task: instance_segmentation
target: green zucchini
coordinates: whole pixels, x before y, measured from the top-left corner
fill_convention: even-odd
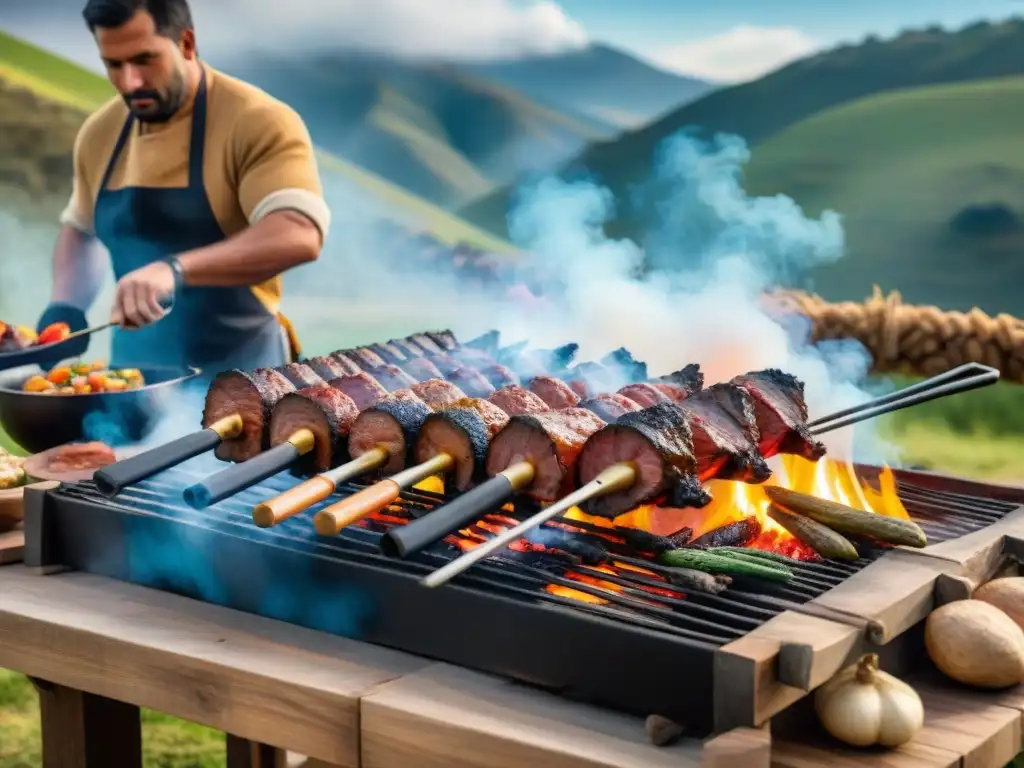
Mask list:
[[[665,565],[702,571],[709,573],[750,576],[783,583],[790,581],[793,577],[792,571],[784,567],[766,563],[756,563],[746,560],[715,554],[709,551],[687,548],[681,548],[664,552],[658,558]]]
[[[745,547],[724,546],[722,547],[714,547],[709,551],[722,554],[732,552],[732,553],[745,554],[782,565],[789,565],[801,562],[797,559],[776,553],[749,547]]]
[[[860,556],[853,544],[833,529],[809,517],[800,516],[775,505],[769,505],[768,516],[777,522],[796,538],[822,556],[827,558],[845,560],[855,560]]]
[[[855,509],[843,504],[797,492],[777,486],[764,486],[763,490],[776,505],[791,513],[812,519],[840,533],[863,535],[891,544],[922,548],[927,546],[927,539],[920,527],[910,521]]]

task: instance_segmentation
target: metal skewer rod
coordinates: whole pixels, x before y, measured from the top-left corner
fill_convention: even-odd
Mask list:
[[[577,490],[515,526],[474,548],[422,579],[421,584],[427,587],[440,586],[496,551],[519,539],[530,530],[576,506],[591,499],[626,489],[632,486],[636,479],[636,470],[630,463],[618,463],[607,468],[594,479]]]

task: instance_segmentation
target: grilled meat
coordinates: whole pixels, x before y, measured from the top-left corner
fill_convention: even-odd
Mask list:
[[[390,392],[409,388],[418,381],[396,365],[385,365],[368,371],[382,386]]]
[[[488,448],[493,437],[509,423],[509,416],[494,404],[478,398],[459,400],[451,406],[428,416],[421,427],[414,451],[415,463],[422,463],[442,453],[453,456],[454,466],[450,473],[455,488],[460,491],[466,491],[473,482],[483,476]]]
[[[336,388],[351,398],[356,403],[357,408],[361,411],[374,405],[387,396],[388,392],[377,380],[367,373],[361,371],[355,374],[330,380],[329,385]]]
[[[406,359],[411,360],[423,356],[424,351],[409,339],[390,339],[387,344],[396,348],[404,355]]]
[[[510,416],[515,416],[530,413],[538,413],[548,411],[548,406],[542,399],[532,392],[520,386],[512,385],[499,389],[489,396],[488,400],[500,408]]]
[[[387,364],[385,360],[373,350],[367,347],[361,347],[342,351],[343,353],[354,360],[362,370],[368,370],[381,367]]]
[[[452,331],[448,329],[443,330],[427,332],[427,336],[443,349],[449,351],[459,349],[460,345]]]
[[[445,353],[441,354],[426,354],[424,357],[438,369],[445,378],[454,371],[463,366],[460,362],[450,355]]]
[[[772,456],[778,453],[794,454],[815,461],[825,455],[825,446],[812,435],[806,425],[808,413],[804,395],[804,385],[799,379],[778,369],[769,369],[734,377],[730,382],[741,387],[749,393],[753,399],[756,420],[760,433],[760,451],[765,456]]]
[[[520,382],[518,377],[510,370],[506,367],[497,363],[494,363],[480,368],[481,375],[485,377],[496,390],[507,386],[518,385]]]
[[[293,384],[296,389],[315,386],[321,386],[327,383],[314,370],[310,365],[303,363],[291,363],[276,368],[283,375]]]
[[[307,365],[319,376],[326,381],[347,375],[352,372],[347,367],[337,360],[329,356],[317,356],[306,361]]]
[[[496,364],[492,357],[478,350],[468,349],[459,349],[449,353],[451,357],[464,366],[468,366],[480,370]]]
[[[605,422],[590,411],[582,408],[567,409],[513,416],[507,426],[492,441],[487,455],[486,472],[488,476],[493,476],[514,464],[524,460],[532,463],[535,469],[534,479],[527,492],[530,497],[540,501],[553,501],[571,490],[576,463],[587,440],[605,426]]]
[[[704,479],[712,477],[755,483],[766,481],[772,472],[758,449],[758,431],[752,397],[743,389],[735,384],[717,384],[676,404],[687,416],[692,431],[694,452],[697,457],[697,475]]]
[[[629,384],[619,389],[618,393],[634,401],[643,408],[646,408],[661,403],[672,402],[670,398],[650,383],[645,382]]]
[[[343,461],[347,452],[346,445],[349,432],[359,413],[356,403],[341,391],[330,386],[324,385],[300,389],[283,396],[273,410],[270,423],[270,447],[275,446],[287,441],[289,437],[302,428],[309,428],[315,436],[314,449],[302,463],[315,472],[324,472]]]
[[[440,355],[448,351],[431,338],[426,333],[418,333],[407,336],[407,339],[417,346],[422,349],[425,354],[429,356],[436,355]]]
[[[467,398],[466,394],[456,385],[441,378],[434,378],[412,385],[411,390],[425,402],[431,409],[436,410],[451,405],[456,402]]]
[[[358,363],[351,357],[347,355],[342,351],[335,351],[328,356],[343,367],[346,375],[352,375],[360,373],[362,369]]]
[[[692,395],[701,390],[704,385],[704,376],[698,364],[692,363],[679,370],[669,374],[659,377],[658,381],[677,386]]]
[[[580,407],[590,410],[607,423],[612,423],[625,414],[641,410],[640,406],[635,402],[627,397],[618,393],[602,393],[581,402]]]
[[[458,386],[471,397],[481,398],[486,397],[493,393],[495,389],[486,378],[474,369],[467,366],[462,366],[445,375],[447,379]]]
[[[357,458],[367,452],[379,447],[388,450],[389,458],[380,469],[381,474],[388,475],[401,471],[405,467],[416,438],[431,409],[412,390],[399,390],[392,393],[373,406],[359,413],[350,431],[348,449],[352,458]]]
[[[409,359],[407,355],[397,346],[391,343],[383,342],[380,342],[369,345],[369,349],[377,354],[388,363],[399,365]]]
[[[242,434],[237,438],[220,442],[215,451],[217,458],[225,461],[240,462],[256,456],[268,446],[268,427],[274,407],[284,395],[295,390],[295,386],[279,371],[267,368],[261,368],[248,373],[237,369],[218,373],[207,391],[202,422],[204,429],[220,419],[238,413],[243,421]]]
[[[580,485],[588,483],[609,466],[621,462],[631,462],[636,469],[638,478],[629,489],[595,499],[588,503],[586,511],[591,514],[607,517],[615,517],[641,504],[654,502],[664,497],[670,507],[701,507],[710,502],[710,497],[702,488],[697,473],[697,459],[694,452],[693,435],[686,414],[673,403],[660,403],[643,410],[626,414],[591,437],[583,448],[578,465]]]
[[[399,367],[417,381],[424,381],[435,379],[443,378],[443,375],[436,365],[424,357],[415,357],[409,359],[404,362],[399,364]]]
[[[578,406],[580,398],[565,381],[549,376],[543,375],[534,377],[529,383],[529,389],[548,405],[553,411]]]

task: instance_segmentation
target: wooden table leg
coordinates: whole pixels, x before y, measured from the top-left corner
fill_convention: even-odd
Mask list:
[[[227,734],[226,741],[227,756],[226,768],[287,768],[287,754],[285,750],[251,741]]]
[[[43,768],[142,768],[142,745],[140,711],[136,706],[42,681],[33,680],[40,695],[41,724],[43,755]]]

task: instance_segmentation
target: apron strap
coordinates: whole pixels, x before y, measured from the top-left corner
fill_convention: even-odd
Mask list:
[[[287,337],[291,358],[291,362],[295,362],[300,359],[302,352],[302,347],[298,337],[297,331],[291,321],[282,313],[278,312],[277,319],[284,330]]]
[[[206,132],[207,104],[207,84],[205,67],[200,63],[201,76],[194,101],[191,125],[188,188],[204,190],[205,196],[204,175],[204,156]]]
[[[119,157],[127,143],[134,123],[134,117],[129,110],[129,114],[124,124],[110,157],[97,192],[101,192],[106,189]]]

